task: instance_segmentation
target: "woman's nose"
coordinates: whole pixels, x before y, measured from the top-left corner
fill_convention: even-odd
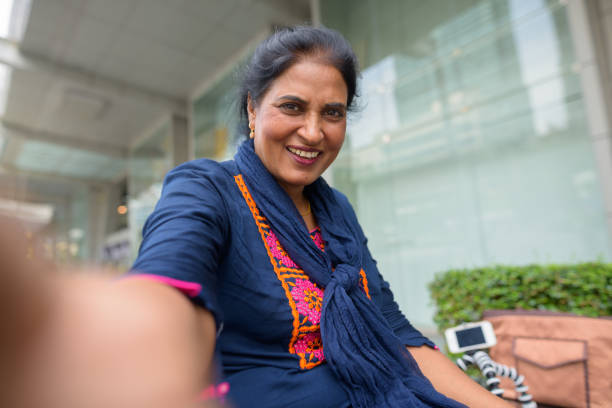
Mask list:
[[[304,122],[298,133],[298,135],[304,139],[305,143],[312,145],[316,145],[324,138],[324,134],[321,128],[321,123],[319,115],[314,114],[306,115]]]

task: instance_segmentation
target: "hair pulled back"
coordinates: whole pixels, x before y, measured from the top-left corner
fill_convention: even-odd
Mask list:
[[[239,131],[244,134],[249,134],[247,105],[249,94],[255,106],[271,86],[273,81],[294,64],[305,58],[315,58],[336,68],[341,74],[347,86],[347,109],[351,107],[353,100],[356,95],[358,68],[357,59],[348,41],[338,32],[328,28],[304,26],[280,28],[258,45],[250,61],[243,71],[241,86],[239,92],[239,104],[240,118]]]

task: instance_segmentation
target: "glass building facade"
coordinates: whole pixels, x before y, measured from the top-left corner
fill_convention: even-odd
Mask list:
[[[369,0],[352,1],[349,10],[344,0],[321,1],[323,23],[342,32],[353,45],[363,67],[361,109],[350,121],[346,146],[334,167],[334,185],[351,198],[383,275],[390,281],[402,309],[416,324],[429,325],[432,315],[427,287],[435,273],[452,268],[472,267],[498,263],[513,264],[577,262],[612,258],[612,249],[606,222],[604,206],[585,113],[585,106],[565,2],[541,0],[387,1],[384,8]]]

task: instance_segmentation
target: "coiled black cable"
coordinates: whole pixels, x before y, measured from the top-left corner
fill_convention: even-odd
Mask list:
[[[473,352],[469,352],[465,354],[460,358],[456,360],[456,364],[464,371],[467,371],[468,366],[472,364],[477,366],[486,378],[487,389],[495,395],[501,397],[504,391],[499,385],[500,381],[496,376],[508,377],[514,382],[516,391],[519,395],[518,399],[522,404],[522,408],[537,408],[537,404],[532,400],[532,396],[527,393],[528,388],[524,383],[524,376],[518,374],[516,368],[500,364],[491,359],[486,352],[480,350]]]

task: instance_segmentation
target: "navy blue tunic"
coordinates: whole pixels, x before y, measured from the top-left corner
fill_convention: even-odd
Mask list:
[[[258,208],[232,162],[218,163],[204,158],[180,165],[167,174],[159,203],[144,225],[142,245],[131,272],[156,276],[178,288],[197,289],[191,293],[193,302],[213,312],[220,333],[217,339],[217,351],[225,380],[230,383],[230,399],[237,407],[349,407],[348,397],[326,363],[320,339],[319,324],[322,291],[288,256],[275,237],[273,228]],[[412,327],[400,311],[386,282],[380,274],[364,242],[361,287],[380,309],[395,333],[405,345],[434,347],[433,343]],[[320,238],[314,230],[312,236],[316,243]],[[345,197],[346,211],[353,211]]]

